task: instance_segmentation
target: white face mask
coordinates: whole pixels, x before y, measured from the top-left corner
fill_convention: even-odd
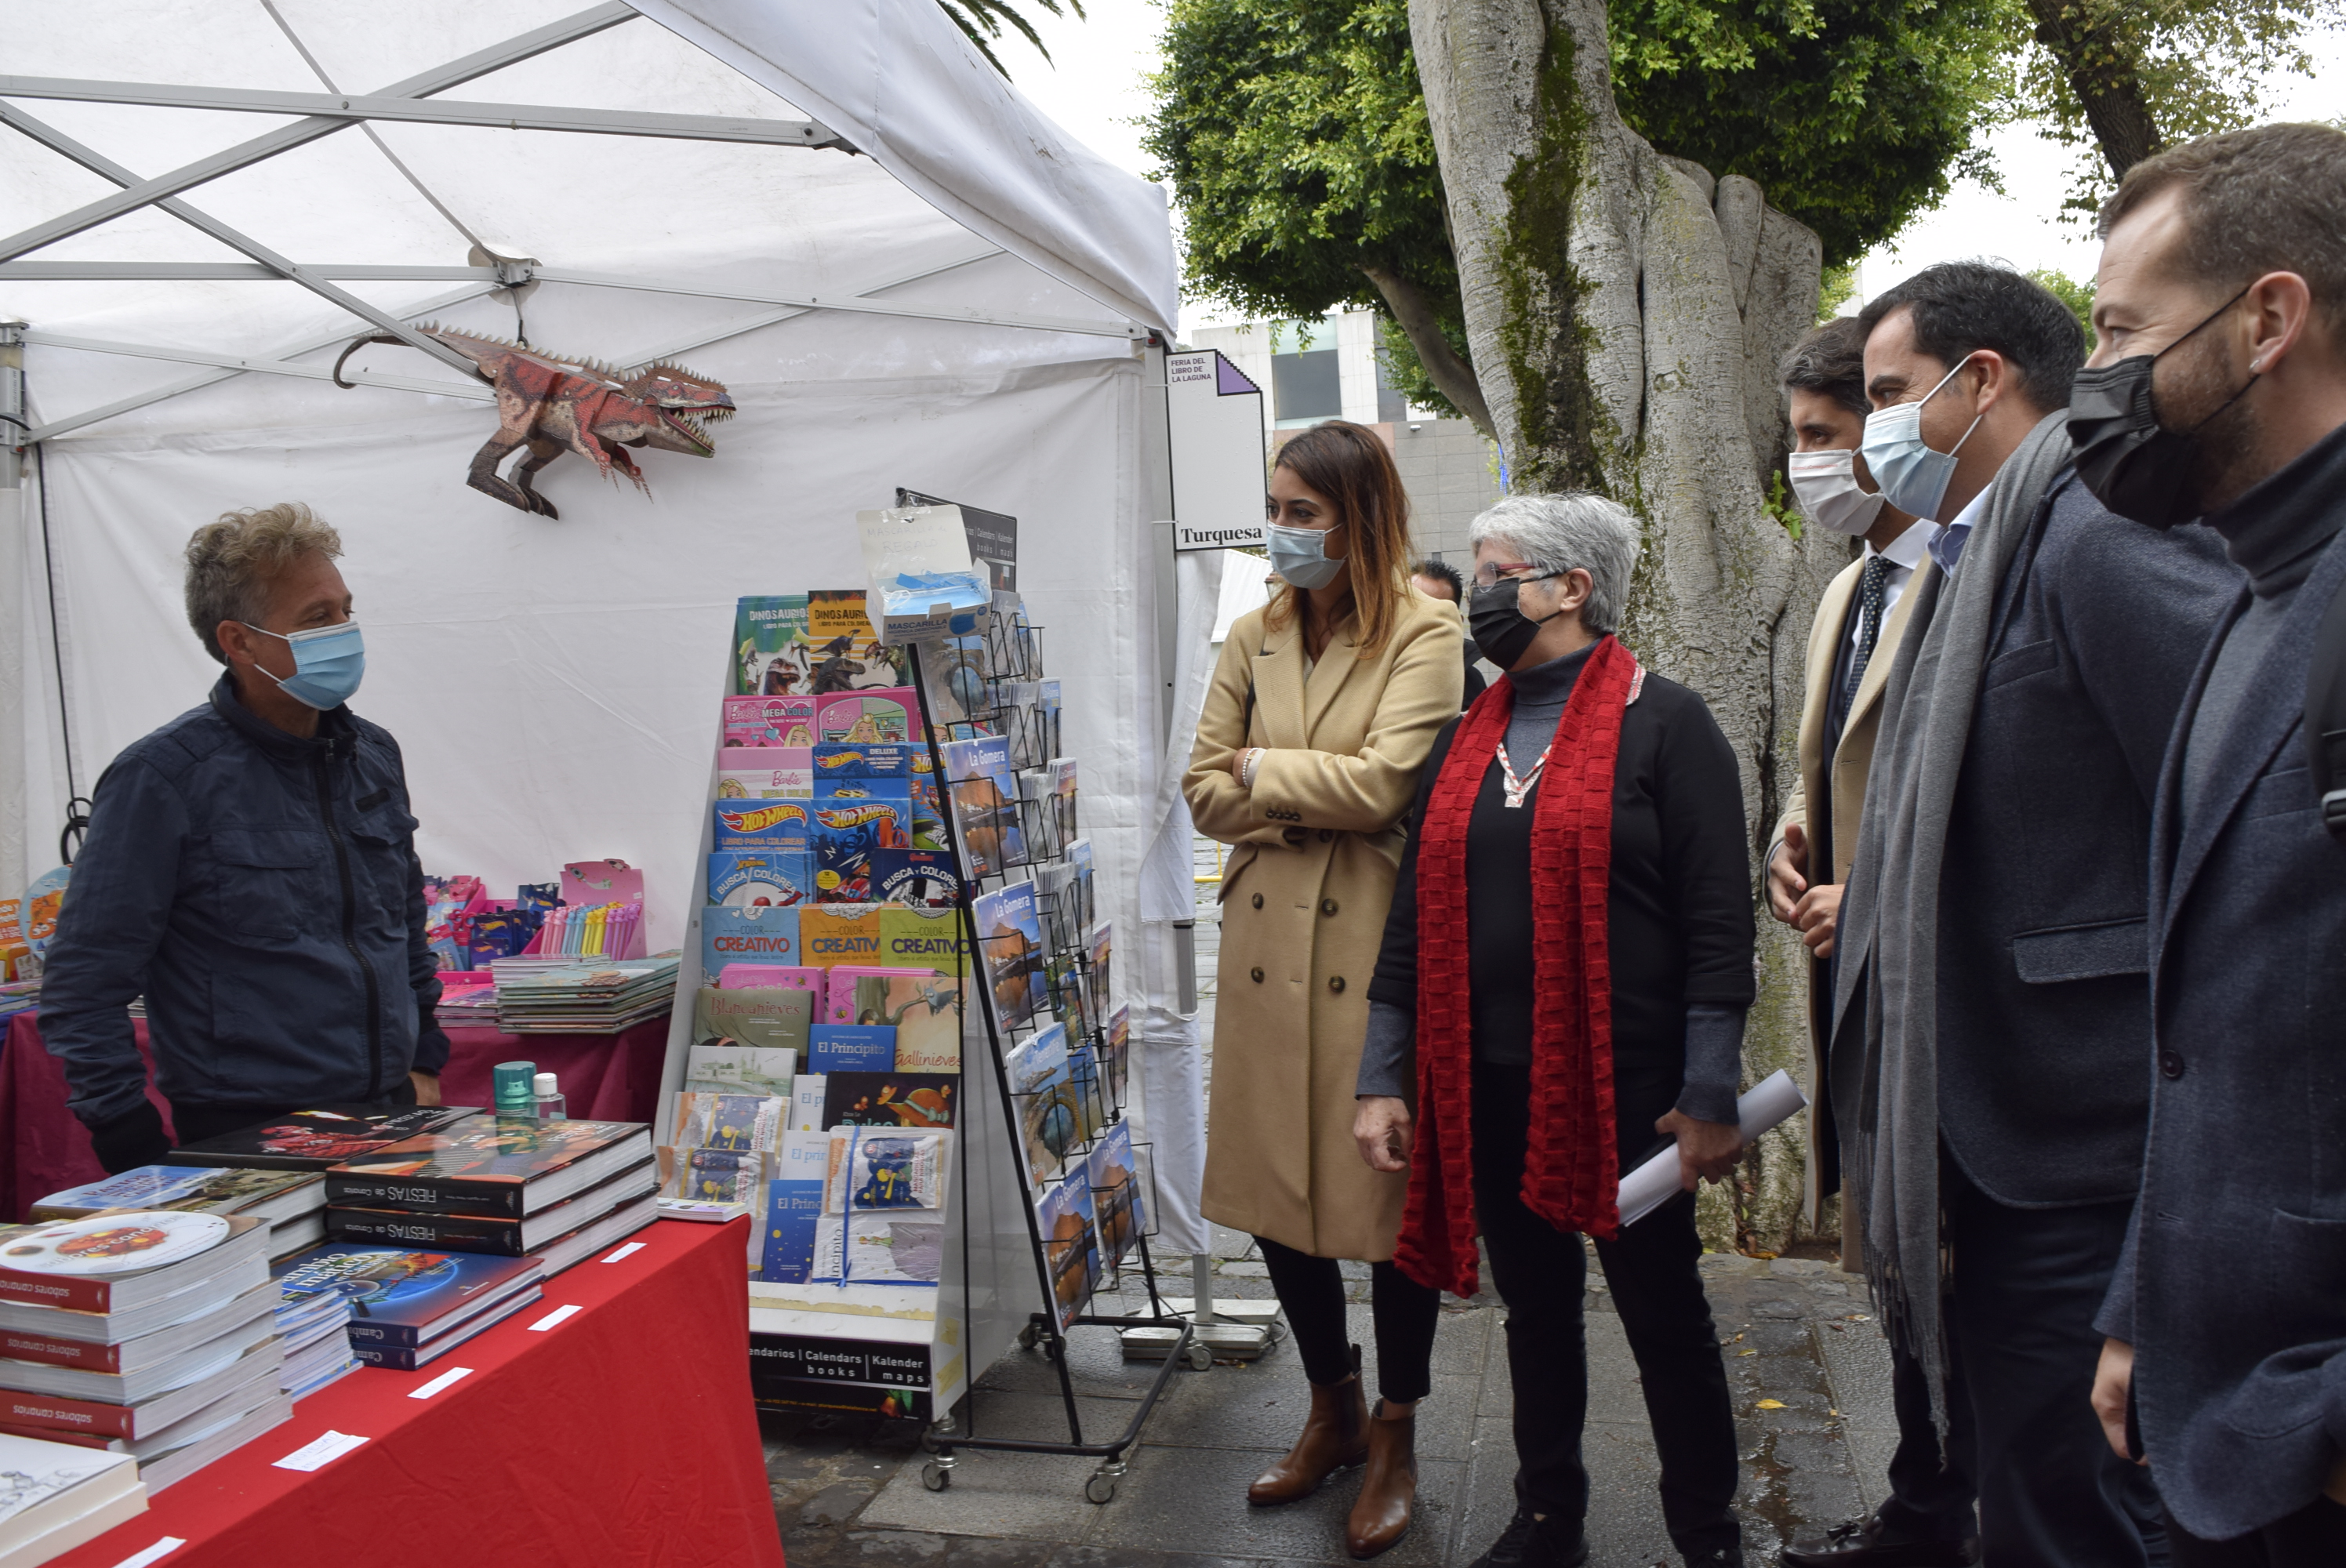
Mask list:
[[[1883,495],[1862,491],[1853,474],[1854,449],[1790,453],[1789,460],[1790,484],[1802,514],[1820,528],[1833,534],[1854,537],[1869,532],[1887,501]]]

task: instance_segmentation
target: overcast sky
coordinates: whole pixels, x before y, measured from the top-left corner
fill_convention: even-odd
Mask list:
[[[1919,269],[1943,260],[1984,255],[2002,258],[2025,270],[2046,266],[2085,279],[2092,274],[2096,249],[2084,226],[2055,222],[2070,155],[2021,126],[2004,131],[1993,143],[2006,188],[2004,196],[1960,183],[1941,208],[1916,219],[1893,243],[1872,251],[1861,264],[1860,285],[1866,294],[1881,292]],[[1020,89],[1052,118],[1103,156],[1139,174],[1150,168],[1135,123],[1150,107],[1144,78],[1157,65],[1156,43],[1163,15],[1156,0],[1087,0],[1088,21],[1049,17],[1032,3],[1026,6],[1056,62],[1046,65],[1023,39],[1006,39],[995,46]],[[2346,116],[2346,35],[2317,38],[2313,51],[2320,66],[2314,77],[2275,84],[2275,117],[2333,119]],[[1209,324],[1219,314],[1199,302],[1184,299],[1183,327]]]

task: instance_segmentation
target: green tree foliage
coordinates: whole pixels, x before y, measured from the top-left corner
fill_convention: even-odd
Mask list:
[[[2096,284],[2091,280],[2079,281],[2056,270],[2040,269],[2026,274],[2030,279],[2052,293],[2071,310],[2084,330],[2089,351],[2096,336],[2091,316]]]
[[[991,46],[1003,37],[1005,25],[1024,37],[1048,63],[1051,55],[1035,29],[1012,0],[937,0],[941,7],[993,66],[1006,78],[1010,74]],[[1071,13],[1079,20],[1086,18],[1081,0],[1064,0],[1066,10],[1062,10],[1062,0],[1035,0],[1046,13],[1056,16]]]
[[[1717,175],[1741,174],[1760,183],[1770,203],[1819,232],[1828,267],[1852,260],[1944,196],[1953,174],[1986,171],[1973,139],[2007,88],[2008,0],[1614,0],[1609,14],[1617,102],[1625,121],[1662,152],[1691,159]]]
[[[2302,42],[2309,32],[2346,23],[2342,0],[2023,0],[2016,23],[2035,46],[2023,46],[2012,107],[2015,116],[2042,121],[2051,140],[2079,150],[2066,209],[2081,219],[2095,210],[2126,168],[2167,146],[2256,122],[2264,111],[2263,85],[2277,75],[2311,70]]]

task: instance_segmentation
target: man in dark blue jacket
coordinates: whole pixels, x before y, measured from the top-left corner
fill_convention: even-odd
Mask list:
[[[2140,1198],[2099,1327],[2108,1336],[2093,1399],[2114,1449],[2147,1458],[2168,1511],[2176,1567],[2346,1563],[2346,846],[2325,830],[2307,724],[2310,677],[2337,678],[2340,647],[2320,654],[2322,626],[2346,583],[2346,135],[2321,126],[2274,125],[2205,138],[2133,166],[2103,213],[2095,360],[2079,377],[2069,422],[2081,473],[2114,511],[2162,529],[2202,514],[2246,575],[2197,670],[2158,781],[2151,840],[2148,941],[2155,1052],[2139,1066],[2151,1112]]]
[[[364,665],[335,532],[297,503],[229,515],[198,531],[187,547],[187,613],[206,650],[228,668],[207,702],[121,751],[103,776],[45,973],[39,1022],[47,1048],[63,1062],[74,1109],[109,1173],[161,1159],[170,1145],[151,1102],[127,1006],[144,994],[158,1087],[170,1105],[178,1142],[188,1144],[311,1105],[434,1105],[449,1044],[432,1016],[441,989],[424,938],[425,904],[400,750],[391,735],[346,708]]]

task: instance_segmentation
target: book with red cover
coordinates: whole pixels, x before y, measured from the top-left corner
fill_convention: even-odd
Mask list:
[[[409,1107],[390,1111],[349,1105],[327,1105],[294,1112],[171,1151],[170,1164],[322,1170],[337,1163],[402,1140],[442,1128],[479,1112],[479,1108],[456,1106]]]

